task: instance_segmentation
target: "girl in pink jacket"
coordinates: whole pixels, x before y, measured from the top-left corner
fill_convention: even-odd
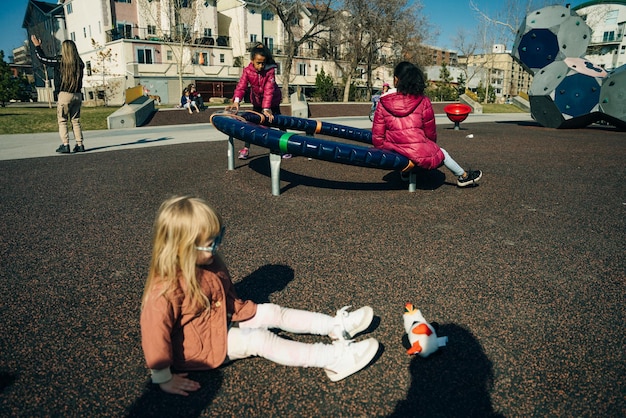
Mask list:
[[[478,170],[465,170],[456,163],[445,150],[436,144],[437,136],[434,113],[431,102],[424,94],[426,85],[424,75],[418,67],[408,62],[401,62],[394,68],[394,84],[395,88],[390,90],[380,98],[374,117],[372,131],[372,142],[375,147],[396,152],[408,158],[421,168],[428,170],[435,169],[443,165],[451,171],[457,178],[457,186],[462,187],[473,185],[482,178],[482,172]]]
[[[271,52],[264,44],[260,43],[253,48],[250,53],[251,61],[249,65],[243,69],[242,75],[235,89],[233,100],[233,105],[227,107],[227,110],[239,111],[239,104],[244,98],[245,93],[249,88],[250,94],[250,101],[253,106],[253,111],[264,114],[271,123],[274,115],[280,115],[280,104],[282,100],[282,93],[275,80],[275,73],[277,66],[272,56]],[[239,159],[248,159],[250,143],[245,143],[244,148],[239,151]],[[292,155],[286,154],[282,158],[288,158]]]
[[[165,201],[161,206],[154,225],[153,251],[148,277],[144,289],[140,322],[143,349],[147,365],[151,369],[152,381],[165,392],[184,396],[199,389],[199,383],[187,377],[187,371],[214,369],[229,361],[255,356],[263,357],[282,365],[323,368],[331,381],[338,381],[366,367],[377,353],[379,345],[376,339],[369,338],[359,342],[352,341],[353,337],[369,328],[373,318],[373,309],[367,306],[351,312],[344,306],[334,318],[325,314],[286,308],[270,303],[260,304],[238,298],[226,267],[217,252],[224,234],[222,219],[203,200],[191,197],[175,197]],[[293,333],[323,335],[335,341],[331,344],[309,344],[282,338],[269,329],[278,329]]]

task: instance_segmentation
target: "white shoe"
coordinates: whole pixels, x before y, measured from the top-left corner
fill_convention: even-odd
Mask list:
[[[333,344],[338,345],[339,352],[337,359],[331,365],[324,370],[331,381],[336,382],[345,378],[359,371],[368,365],[378,352],[379,344],[375,338],[370,338],[359,342],[338,340]]]
[[[373,310],[370,306],[365,306],[352,312],[347,312],[347,309],[351,306],[346,306],[337,311],[337,314],[334,319],[334,325],[332,330],[329,335],[333,339],[338,339],[349,340],[353,339],[356,335],[365,330],[369,327],[373,319]]]

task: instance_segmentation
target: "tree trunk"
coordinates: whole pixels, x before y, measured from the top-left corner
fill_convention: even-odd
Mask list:
[[[284,63],[283,74],[282,95],[283,103],[290,103],[289,91],[289,87],[290,83],[289,80],[293,61],[293,57],[288,54]]]
[[[352,74],[353,73],[349,72],[346,79],[346,83],[344,87],[343,102],[348,102],[349,100],[350,87],[351,87]]]

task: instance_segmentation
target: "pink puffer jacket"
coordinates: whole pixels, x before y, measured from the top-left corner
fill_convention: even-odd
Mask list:
[[[282,94],[275,80],[275,65],[269,65],[259,72],[256,71],[252,63],[243,69],[242,75],[236,87],[234,94],[233,101],[238,101],[235,99],[243,100],[247,88],[250,87],[250,101],[253,106],[265,109],[275,108],[279,106],[282,100]]]
[[[440,148],[436,143],[437,137],[434,112],[430,100],[425,96],[404,95],[396,92],[392,92],[382,96],[375,112],[372,130],[372,144],[377,148],[393,151],[408,158],[418,166],[427,170],[439,168],[444,160],[444,156]]]

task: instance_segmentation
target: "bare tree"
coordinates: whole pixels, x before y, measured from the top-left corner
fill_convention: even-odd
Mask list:
[[[422,6],[419,1],[410,2],[406,0],[383,0],[376,2],[365,0],[344,0],[344,10],[339,19],[342,36],[341,40],[345,53],[341,58],[344,64],[340,66],[346,76],[346,84],[344,90],[344,101],[347,101],[353,75],[364,65],[366,69],[366,84],[368,95],[372,94],[372,75],[374,71],[382,66],[393,66],[398,59],[409,59],[415,55],[419,45],[426,39],[430,27],[426,20],[420,13]]]
[[[458,30],[456,35],[453,39],[454,44],[461,59],[459,62],[459,66],[463,72],[466,85],[470,83],[472,79],[476,76],[477,72],[473,71],[470,72],[468,66],[468,62],[471,62],[479,49],[480,42],[476,32],[470,33],[462,28]]]
[[[267,0],[264,6],[279,18],[283,27],[285,38],[284,43],[285,55],[282,72],[283,76],[282,94],[285,102],[289,102],[289,92],[290,76],[294,58],[298,53],[300,47],[309,42],[319,44],[329,31],[331,23],[335,15],[333,8],[333,0],[313,0],[305,3],[298,0]],[[305,15],[308,21],[303,23]]]
[[[332,26],[331,34],[335,36],[321,41],[321,48],[325,56],[333,60],[335,64],[341,71],[344,77],[344,86],[343,101],[348,102],[353,78],[357,72],[360,64],[369,51],[368,44],[364,39],[364,27],[359,23],[359,18],[347,11],[343,11],[337,14]],[[367,3],[362,0],[354,0],[355,3]]]
[[[195,0],[163,0],[159,1],[145,0],[137,0],[140,14],[149,24],[154,26],[156,37],[164,41],[171,51],[176,63],[177,69],[180,93],[182,96],[183,84],[183,75],[187,66],[192,63],[191,51],[188,47],[202,35],[195,29],[204,26],[200,20],[201,14],[199,8],[204,6],[202,2]]]
[[[547,6],[554,3],[554,1],[546,0],[506,0],[496,3],[500,5],[500,9],[493,12],[487,12],[480,8],[473,0],[469,0],[470,9],[476,13],[481,21],[487,26],[489,31],[493,31],[493,37],[497,38],[499,43],[510,44],[515,36],[517,31],[528,14],[533,11]]]
[[[101,80],[97,81],[94,80],[93,86],[99,91],[103,91],[103,98],[102,96],[104,106],[108,106],[109,96],[120,87],[120,83],[108,80],[109,77],[116,76],[120,76],[120,74],[114,74],[111,70],[112,65],[117,62],[117,54],[114,54],[111,48],[100,44],[92,38],[91,41],[94,51],[91,59],[95,65],[88,64],[87,75],[99,75]],[[96,105],[98,102],[96,99]]]

